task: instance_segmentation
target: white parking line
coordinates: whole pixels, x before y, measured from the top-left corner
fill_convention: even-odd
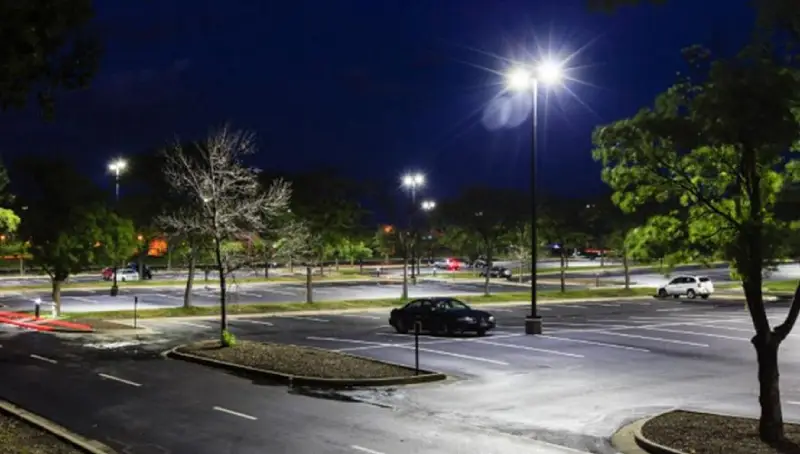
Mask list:
[[[621,304],[611,303],[595,303],[594,306],[609,307],[621,307]]]
[[[247,292],[238,292],[239,295],[243,295],[248,296],[259,298],[263,298],[264,297],[260,294],[253,293]]]
[[[306,339],[334,342],[350,343],[368,345],[384,348],[398,348],[414,350],[416,347],[406,344],[401,344],[381,343],[351,339],[347,339],[324,337],[317,337],[311,336]],[[508,363],[481,357],[460,354],[436,350],[420,347],[418,351],[433,353],[445,356],[449,356],[500,365],[506,366],[510,365]],[[334,351],[343,351],[341,348]]]
[[[633,351],[637,351],[650,353],[651,351],[648,349],[638,347],[634,347],[615,344],[584,340],[545,335],[538,335],[538,337],[549,339],[571,342],[580,343],[590,345],[594,345],[604,347],[621,349]]]
[[[213,409],[213,410],[221,412],[240,417],[246,419],[252,420],[256,420],[259,418],[242,413],[230,410],[222,407],[215,406],[211,408]]]
[[[612,331],[599,331],[596,333],[600,334],[616,336],[624,337],[635,338],[646,340],[651,340],[661,342],[673,343],[678,344],[699,347],[703,347],[707,348],[710,346],[708,344],[704,344],[692,342],[675,340],[671,339],[662,338],[645,336],[623,333]]]
[[[703,333],[688,331],[671,329],[661,328],[642,328],[648,330],[680,334],[684,334],[724,339],[729,340],[750,341],[750,339],[728,336],[721,335],[708,333]]]
[[[476,340],[477,343],[510,348],[514,349],[518,349],[538,352],[557,355],[572,357],[577,358],[584,358],[584,356],[582,355],[562,352],[558,351],[527,346],[518,345],[510,344],[506,344],[484,340]]]
[[[30,354],[29,356],[34,359],[35,359],[47,362],[53,364],[57,364],[57,361],[49,358],[34,354]]]
[[[65,296],[62,298],[69,298],[74,300],[92,304],[101,304],[101,302],[99,301],[93,300],[88,298],[75,296]]]
[[[800,402],[796,401],[787,401],[786,403],[790,405],[800,405]]]
[[[287,291],[288,290],[273,289],[269,289],[268,292],[278,294],[292,296],[296,295],[298,293]]]
[[[228,322],[233,323],[243,322],[246,323],[257,324],[267,326],[274,326],[274,324],[269,322],[257,320],[239,319],[232,319]]]
[[[330,320],[311,317],[299,316],[293,316],[283,315],[279,318],[284,318],[301,320],[318,322],[325,323],[330,322]]]
[[[492,308],[491,307],[491,312],[514,312],[514,311],[510,309]]]
[[[566,327],[598,327],[607,326],[609,325],[604,325],[601,321],[593,323],[584,323],[562,322],[549,322],[545,323],[549,326],[557,325],[557,327],[563,326]],[[612,327],[620,327],[624,325],[612,325]]]
[[[182,321],[177,321],[173,320],[171,321],[165,321],[165,323],[174,324],[193,327],[207,329],[211,329],[212,327],[208,325],[206,325],[194,323]]]
[[[368,315],[354,314],[338,314],[343,317],[356,318],[365,319],[376,320],[380,320],[384,317]]]
[[[351,445],[351,448],[356,451],[362,452],[368,454],[384,454],[382,452],[363,447],[356,445]]]
[[[569,308],[573,308],[584,309],[588,308],[586,306],[578,305],[561,305],[560,307]]]
[[[670,308],[668,309],[657,309],[656,312],[677,312],[691,310],[687,308]]]
[[[102,373],[97,374],[103,378],[104,378],[116,381],[136,387],[141,387],[142,385],[134,382],[117,377],[110,375]]]

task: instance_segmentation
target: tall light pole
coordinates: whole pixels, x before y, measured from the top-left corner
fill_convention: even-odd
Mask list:
[[[120,183],[120,176],[122,172],[124,172],[127,167],[127,162],[122,159],[116,159],[109,164],[108,169],[114,174],[115,180],[115,199],[114,210],[118,216],[119,213]],[[118,257],[115,257],[113,268],[113,282],[110,291],[110,296],[118,296],[118,282],[117,277],[119,266]],[[119,231],[116,232],[115,246],[118,251],[119,236],[118,238]]]
[[[118,159],[111,162],[108,167],[110,171],[114,174],[115,178],[115,200],[118,204],[120,195],[120,178],[121,174],[126,170],[127,166],[127,162],[122,159]]]
[[[413,229],[413,218],[417,208],[416,201],[416,195],[417,189],[422,188],[425,184],[425,176],[420,173],[413,173],[402,176],[402,185],[411,193],[412,209],[409,220],[409,230]],[[411,278],[416,282],[415,266],[416,260],[416,244],[415,242],[411,250]]]
[[[423,211],[427,213],[435,209],[436,205],[435,201],[429,200],[424,200],[420,206]],[[419,257],[417,260],[417,268],[418,274],[420,271],[420,264],[421,260]],[[425,239],[430,239],[430,226],[428,223],[427,227],[428,233],[428,237]],[[432,254],[432,249],[430,246],[428,249],[429,259]]]
[[[508,74],[508,88],[517,91],[530,91],[532,98],[532,135],[530,147],[531,161],[531,183],[530,181],[532,234],[531,255],[531,311],[525,320],[525,328],[526,334],[534,335],[542,333],[542,319],[538,312],[537,301],[537,254],[538,250],[537,229],[537,199],[536,194],[537,160],[538,96],[540,84],[550,85],[560,83],[562,76],[562,70],[561,65],[553,62],[543,62],[533,70],[526,68],[517,68]]]

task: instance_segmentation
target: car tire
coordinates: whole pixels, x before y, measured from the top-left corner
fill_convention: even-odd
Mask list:
[[[703,294],[705,295],[701,295],[701,298],[705,300],[706,300],[711,296],[708,294]]]
[[[486,330],[482,329],[480,329],[476,331],[476,333],[478,337],[482,337],[486,335]]]
[[[689,289],[686,294],[689,299],[695,299],[697,295],[695,291],[691,289]]]
[[[674,295],[673,296],[674,299],[679,299],[680,297],[680,295],[676,294]]]
[[[406,327],[404,322],[401,320],[397,320],[394,324],[395,329],[397,333],[402,334],[407,334],[408,332],[408,327]]]
[[[662,288],[658,290],[658,297],[662,298],[666,298],[668,295],[666,290]]]

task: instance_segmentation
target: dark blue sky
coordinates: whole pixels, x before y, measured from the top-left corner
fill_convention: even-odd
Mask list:
[[[137,2],[97,1],[97,22],[107,42],[102,67],[89,90],[59,98],[56,119],[47,125],[36,113],[11,112],[0,115],[0,148],[4,155],[38,151],[69,154],[87,164],[100,177],[109,158],[161,145],[175,136],[200,139],[213,126],[226,122],[256,131],[261,141],[260,167],[294,170],[332,164],[357,177],[396,179],[406,169],[420,169],[428,173],[432,193],[443,195],[464,184],[491,182],[501,185],[525,186],[529,180],[529,131],[527,120],[520,127],[491,130],[482,119],[488,102],[502,89],[500,77],[485,69],[503,70],[503,58],[523,57],[527,48],[534,56],[537,46],[560,55],[572,55],[569,89],[552,93],[542,114],[540,175],[543,187],[575,194],[591,192],[600,187],[598,168],[591,158],[590,134],[594,127],[634,113],[674,80],[674,73],[681,68],[680,48],[700,42],[735,50],[752,22],[747,0],[672,0],[670,6],[625,8],[611,15],[587,11],[584,0],[538,1],[506,0],[300,0],[293,2],[271,2],[260,0],[152,0]]]

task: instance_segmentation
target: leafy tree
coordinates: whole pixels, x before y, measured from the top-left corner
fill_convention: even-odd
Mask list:
[[[52,115],[54,106],[53,93],[58,90],[72,90],[85,87],[97,68],[100,54],[98,42],[88,32],[88,25],[93,16],[92,0],[59,1],[55,0],[28,0],[24,1],[2,0],[0,4],[0,53],[3,57],[0,64],[0,109],[5,110],[11,108],[20,109],[26,106],[33,95],[46,115]]]
[[[487,270],[491,270],[495,252],[499,250],[503,236],[512,227],[524,221],[526,215],[524,207],[528,206],[524,196],[514,191],[508,190],[500,190],[496,188],[474,187],[466,189],[454,200],[442,204],[441,208],[443,219],[450,224],[457,225],[473,235],[478,239],[482,250],[485,254]],[[490,273],[487,272],[484,284],[484,294],[489,295]]]
[[[532,260],[532,225],[529,223],[523,223],[509,230],[506,234],[503,243],[508,244],[508,253],[512,260],[519,262],[518,270],[519,274],[519,281],[522,282],[524,272],[530,272]]]
[[[543,209],[539,218],[541,235],[551,242],[559,243],[560,275],[560,286],[562,292],[566,291],[566,278],[565,274],[569,258],[569,252],[577,245],[585,243],[588,237],[582,209],[586,204],[581,201],[551,197],[544,200]]]
[[[254,136],[248,132],[232,130],[226,126],[209,135],[205,142],[188,150],[180,143],[167,151],[167,164],[164,168],[164,172],[174,191],[185,202],[183,209],[164,213],[160,218],[160,222],[167,230],[194,236],[201,245],[203,239],[210,239],[213,248],[215,268],[219,277],[221,317],[221,343],[226,346],[231,338],[227,332],[227,319],[226,280],[232,272],[249,262],[250,256],[238,253],[251,250],[225,247],[230,241],[249,242],[256,232],[263,231],[265,219],[281,215],[287,211],[291,192],[289,185],[280,180],[273,183],[267,191],[263,190],[257,178],[257,171],[243,165],[243,158],[256,152]]]
[[[93,218],[90,223],[97,228],[95,239],[98,245],[96,257],[107,261],[115,268],[124,264],[137,249],[140,242],[137,237],[133,222],[129,219],[124,218],[112,211],[99,209],[89,213]],[[113,278],[113,286],[117,286],[117,277],[116,274]]]
[[[102,206],[102,197],[100,191],[68,161],[51,156],[45,157],[28,155],[12,162],[11,173],[15,175],[14,184],[19,195],[15,202],[20,207],[27,207],[19,227],[19,236],[29,241],[32,264],[50,276],[52,287],[52,297],[56,313],[60,314],[60,292],[63,284],[70,275],[84,270],[94,262],[97,240],[100,235],[96,219],[95,207]]]
[[[475,231],[467,229],[463,226],[450,224],[442,227],[442,233],[439,239],[439,244],[454,254],[467,257],[471,262],[475,262],[481,255],[481,244],[480,237]]]
[[[373,251],[368,247],[364,241],[354,240],[347,238],[338,244],[337,248],[338,250],[338,255],[342,258],[348,261],[351,266],[357,261],[363,260],[372,256]]]
[[[775,216],[776,201],[787,184],[800,180],[800,162],[791,158],[789,151],[800,142],[800,123],[795,116],[800,98],[800,84],[796,73],[775,62],[772,50],[760,48],[747,50],[735,58],[710,61],[708,51],[692,48],[687,54],[693,73],[658,97],[654,107],[642,110],[633,117],[597,129],[594,134],[595,158],[604,163],[603,178],[614,190],[614,201],[625,210],[634,211],[646,201],[679,201],[686,212],[687,250],[703,246],[716,251],[731,262],[741,279],[755,332],[752,342],[757,353],[761,411],[759,430],[762,441],[773,442],[783,439],[783,420],[779,393],[778,348],[794,326],[800,307],[800,285],[785,321],[773,329],[767,317],[762,294],[762,269],[770,266],[780,251],[780,238],[791,226]]]
[[[373,248],[380,254],[384,256],[384,262],[388,264],[389,262],[389,258],[397,253],[397,239],[395,229],[395,227],[390,225],[383,225],[378,228],[373,237]]]
[[[276,241],[274,256],[279,259],[288,261],[290,273],[293,273],[294,262],[308,256],[310,252],[311,238],[311,234],[307,224],[303,221],[294,217],[286,223],[281,230],[280,238]]]

